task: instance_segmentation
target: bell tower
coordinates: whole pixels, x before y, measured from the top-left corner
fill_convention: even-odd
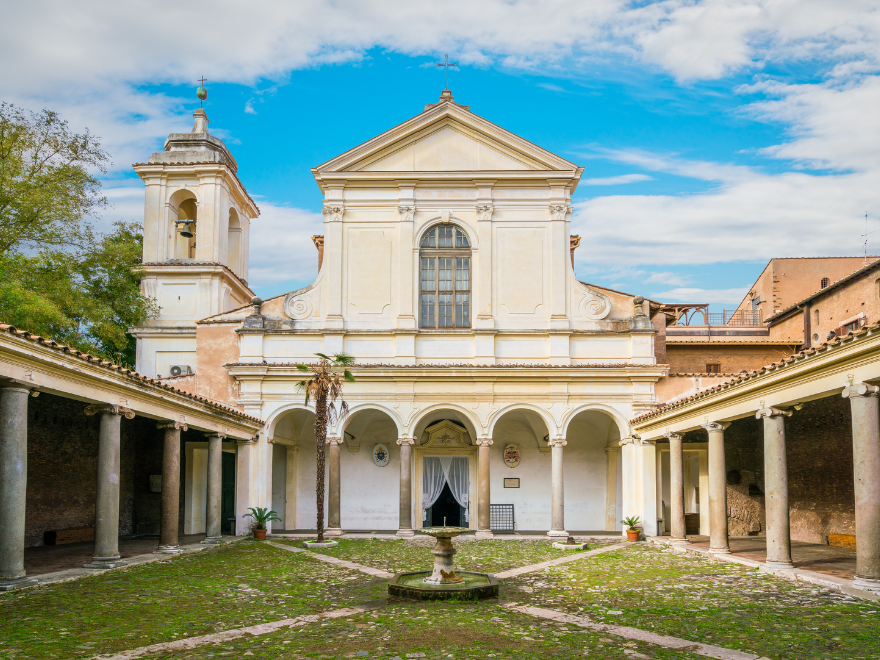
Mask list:
[[[169,135],[161,152],[153,153],[146,162],[132,166],[145,184],[144,236],[142,292],[155,299],[161,308],[159,316],[130,331],[138,339],[136,371],[153,378],[194,372],[196,353],[196,321],[248,304],[254,296],[247,283],[250,222],[259,215],[259,210],[236,175],[239,166],[223,141],[209,134],[207,112],[201,107],[193,113],[194,125],[191,132]],[[203,86],[196,91],[201,102],[208,96]]]

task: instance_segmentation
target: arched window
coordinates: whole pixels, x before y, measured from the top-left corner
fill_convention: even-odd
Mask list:
[[[825,277],[821,279],[821,283],[820,288],[823,289],[829,286],[830,282],[830,278]]]
[[[470,297],[471,289],[470,266],[471,251],[468,237],[463,231],[451,224],[440,224],[430,229],[423,237],[420,244],[420,328],[470,328]]]
[[[820,324],[820,312],[817,308],[814,312],[815,321],[814,321],[817,326]]]

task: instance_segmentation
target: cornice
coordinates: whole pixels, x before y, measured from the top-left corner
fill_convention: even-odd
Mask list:
[[[201,272],[214,274],[219,271],[225,275],[228,279],[252,297],[256,294],[249,287],[248,282],[237,275],[226,266],[217,262],[190,261],[180,260],[170,260],[163,262],[145,262],[141,264],[141,271],[148,275],[152,273],[173,274],[190,275],[197,274]]]

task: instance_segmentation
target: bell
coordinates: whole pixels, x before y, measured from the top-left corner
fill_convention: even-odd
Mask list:
[[[179,233],[182,237],[188,238],[192,238],[194,234],[190,230],[191,225],[195,222],[192,220],[181,220],[177,222]]]

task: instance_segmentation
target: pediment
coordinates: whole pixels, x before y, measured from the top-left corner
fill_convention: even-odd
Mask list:
[[[316,168],[315,174],[350,172],[391,172],[554,171],[572,171],[578,169],[576,165],[543,149],[452,102],[443,102],[429,108],[421,114]]]
[[[423,447],[428,448],[459,448],[470,447],[465,438],[468,433],[466,429],[448,420],[443,420],[427,428],[428,440]]]

